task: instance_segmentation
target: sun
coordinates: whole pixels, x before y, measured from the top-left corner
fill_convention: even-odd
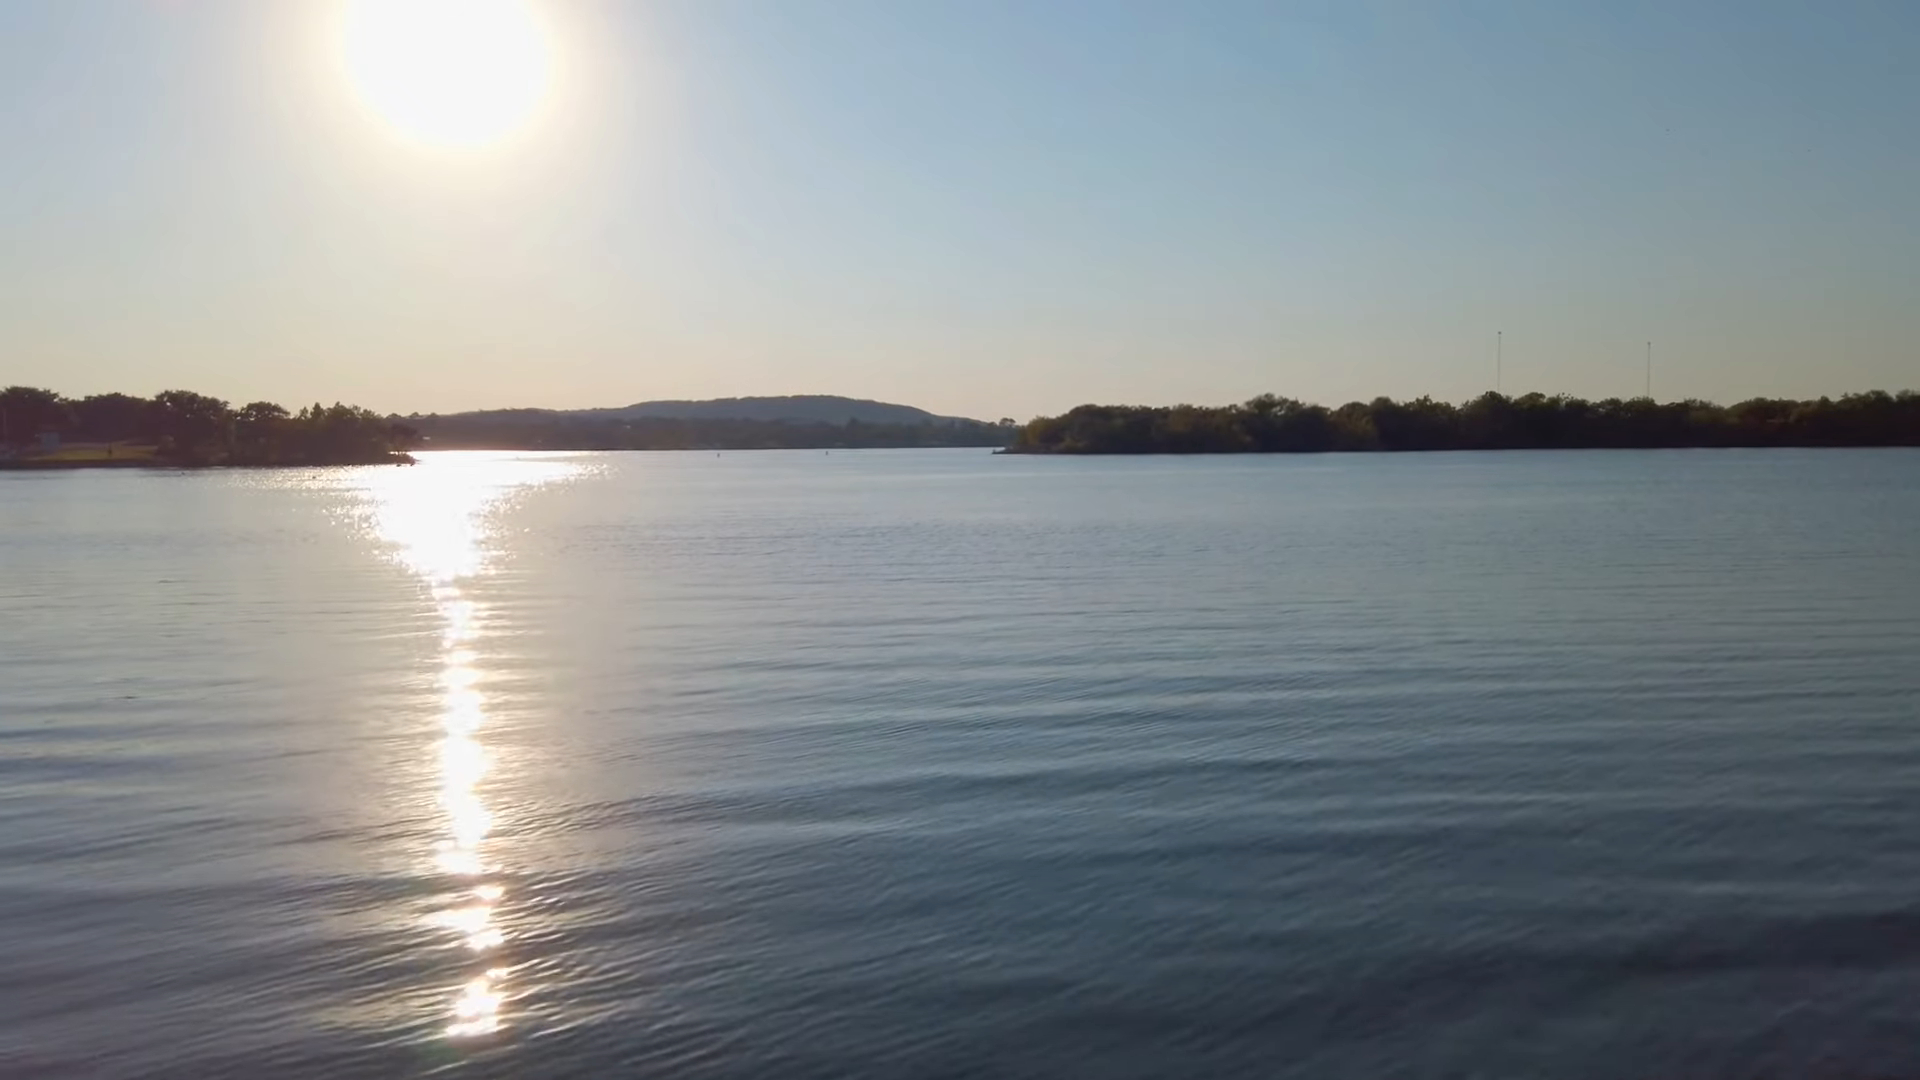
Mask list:
[[[476,147],[496,143],[527,124],[549,94],[554,60],[546,29],[525,0],[346,0],[340,40],[347,76],[360,99],[402,137],[429,146]]]

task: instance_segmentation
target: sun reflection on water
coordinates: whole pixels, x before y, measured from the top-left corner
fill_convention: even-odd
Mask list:
[[[392,546],[397,559],[426,584],[441,623],[437,723],[431,737],[436,744],[438,799],[445,820],[433,864],[439,873],[456,879],[452,897],[430,923],[473,958],[469,977],[453,992],[446,1035],[461,1038],[490,1034],[501,1028],[510,968],[499,959],[508,937],[497,916],[507,892],[487,847],[495,819],[485,787],[492,761],[482,738],[487,716],[482,654],[476,647],[484,626],[483,612],[469,594],[471,581],[488,572],[493,555],[491,518],[516,491],[574,475],[579,467],[568,461],[486,453],[425,454],[419,467],[374,470],[367,473],[373,532]]]

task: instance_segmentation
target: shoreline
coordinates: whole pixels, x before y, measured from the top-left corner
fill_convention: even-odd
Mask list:
[[[176,471],[196,471],[212,469],[280,469],[396,465],[415,465],[418,461],[410,454],[397,452],[382,460],[361,460],[282,462],[181,462],[151,457],[59,459],[0,459],[0,471],[57,471],[95,469],[146,469]]]
[[[1283,456],[1304,457],[1333,455],[1378,456],[1546,452],[1596,452],[1682,450],[1807,450],[1920,449],[1920,442],[1877,442],[1873,443],[1677,443],[1631,446],[1605,445],[1570,446],[1442,447],[1395,448],[1342,448],[1299,450],[1269,450],[1247,449],[1211,450],[1081,450],[1008,447],[992,451],[994,455],[1045,457],[1252,457]]]

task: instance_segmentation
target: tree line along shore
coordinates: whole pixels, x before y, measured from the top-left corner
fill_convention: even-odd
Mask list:
[[[115,392],[71,399],[41,388],[14,386],[0,390],[0,467],[337,465],[411,462],[407,451],[424,444],[452,448],[596,449],[755,449],[828,447],[995,446],[1026,454],[1164,454],[1611,448],[1920,446],[1920,393],[1874,391],[1808,401],[1757,398],[1726,407],[1697,399],[1662,403],[1649,398],[1590,400],[1533,393],[1514,398],[1491,392],[1459,405],[1424,397],[1400,403],[1384,397],[1332,409],[1270,394],[1223,407],[1085,405],[1022,425],[968,421],[945,424],[804,423],[776,420],[524,417],[509,412],[399,418],[348,405],[312,405],[293,412],[269,401],[236,407],[207,395],[174,389],[145,398]]]
[[[223,400],[188,391],[169,390],[147,398],[112,392],[73,400],[42,388],[14,386],[0,390],[0,467],[74,467],[128,465],[205,466],[249,466],[408,463],[416,434],[407,426],[355,405],[314,405],[292,412],[273,402],[253,402],[236,409]]]
[[[1816,400],[1754,399],[1727,407],[1696,399],[1663,403],[1647,398],[1589,401],[1565,395],[1530,394],[1511,398],[1492,391],[1459,406],[1425,397],[1400,403],[1384,397],[1331,409],[1269,394],[1236,405],[1155,407],[1083,405],[1058,416],[1036,418],[1020,428],[1005,452],[1036,454],[1163,454],[1620,448],[1920,446],[1920,393],[1874,391]]]
[[[147,398],[115,393],[73,399],[36,387],[13,386],[0,391],[0,468],[246,465],[330,465],[412,461],[410,449],[615,450],[711,450],[940,447],[1005,447],[1016,425],[927,415],[919,421],[785,419],[714,416],[620,416],[617,410],[554,411],[529,409],[438,415],[386,416],[348,405],[312,406],[293,413],[272,402],[254,402],[236,409],[221,399],[176,389]],[[879,403],[849,402],[855,408]]]
[[[714,450],[1005,447],[1016,425],[949,419],[908,422],[873,422],[849,417],[843,422],[802,419],[754,419],[735,417],[667,417],[552,414],[528,409],[464,414],[409,416],[404,421],[422,434],[426,444],[439,449],[624,450]]]

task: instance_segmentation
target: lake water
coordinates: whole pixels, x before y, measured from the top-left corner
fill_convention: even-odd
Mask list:
[[[1920,452],[1775,450],[1169,459],[1010,459],[977,451],[429,455],[413,469],[0,474],[0,1075],[12,1077],[1604,1077],[1912,1074],[1920,1046]]]

